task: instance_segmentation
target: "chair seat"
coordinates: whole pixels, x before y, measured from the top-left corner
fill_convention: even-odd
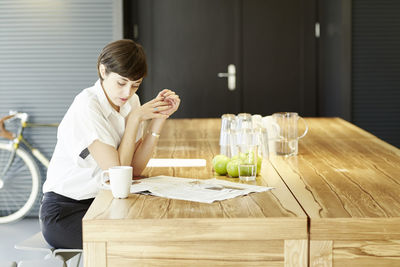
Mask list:
[[[17,266],[16,262],[0,262],[0,267],[17,267]]]
[[[42,232],[39,232],[34,235],[18,244],[16,244],[14,248],[22,250],[39,251],[51,253],[54,251],[54,248],[47,243],[44,238],[42,234]]]
[[[35,251],[46,252],[47,254],[46,258],[48,259],[52,258],[56,258],[64,262],[64,263],[78,254],[82,253],[84,251],[81,249],[68,249],[62,248],[56,249],[49,245],[43,237],[42,232],[39,232],[34,235],[18,244],[15,245],[15,248],[21,250]],[[80,259],[79,257],[78,264],[79,264]]]
[[[55,259],[48,259],[46,260],[33,260],[21,261],[18,263],[18,267],[57,267],[61,267],[63,266],[63,262],[59,260]]]

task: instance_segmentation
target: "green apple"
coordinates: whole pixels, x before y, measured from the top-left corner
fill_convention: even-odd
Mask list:
[[[227,172],[229,176],[233,178],[237,178],[239,176],[239,172],[238,168],[240,161],[239,159],[233,159],[229,161],[226,167]]]
[[[215,156],[214,157],[212,160],[213,167],[215,164],[217,160],[218,162],[218,160],[227,158],[227,156],[225,155],[219,154]]]
[[[247,154],[245,153],[240,153],[232,157],[232,160],[236,160],[239,159],[243,161],[246,160],[247,156]]]
[[[230,158],[224,155],[218,155],[214,157],[212,161],[213,165],[213,168],[216,173],[220,175],[226,175],[227,171],[227,165],[230,160]]]

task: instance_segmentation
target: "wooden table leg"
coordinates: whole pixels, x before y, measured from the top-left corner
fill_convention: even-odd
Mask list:
[[[284,266],[286,267],[293,266],[306,267],[308,264],[308,240],[285,240],[284,245]]]
[[[87,267],[107,267],[106,248],[106,243],[104,242],[85,242],[83,243],[84,257],[84,266]]]
[[[332,265],[333,241],[315,241],[311,240],[310,243],[310,267],[332,267]]]

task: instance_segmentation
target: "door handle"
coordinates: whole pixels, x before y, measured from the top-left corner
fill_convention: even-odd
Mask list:
[[[234,64],[229,64],[228,67],[227,73],[219,73],[216,75],[220,78],[225,78],[226,76],[228,83],[228,89],[232,91],[236,89],[236,68]]]

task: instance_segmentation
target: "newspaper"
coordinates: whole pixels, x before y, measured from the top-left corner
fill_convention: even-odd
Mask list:
[[[210,179],[200,179],[182,178],[167,176],[157,176],[134,181],[129,192],[134,193],[148,194],[161,197],[207,203],[211,203],[215,201],[219,201],[245,195],[254,192],[264,192],[273,189],[273,187],[267,187],[236,183],[214,178]]]

